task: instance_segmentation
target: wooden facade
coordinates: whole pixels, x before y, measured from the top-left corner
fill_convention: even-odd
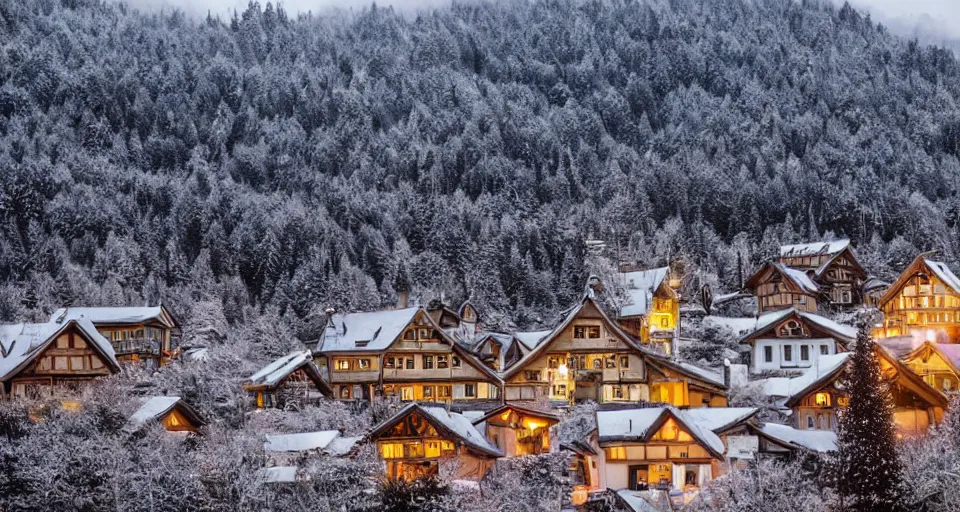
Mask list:
[[[177,342],[180,332],[179,324],[168,308],[162,305],[154,307],[71,307],[58,310],[51,316],[51,322],[58,319],[85,318],[90,320],[101,334],[112,343],[117,360],[122,363],[144,364],[149,368],[158,368],[168,363],[176,354]]]
[[[894,402],[894,420],[899,432],[906,435],[924,433],[930,426],[940,422],[947,406],[947,400],[944,395],[926,383],[923,379],[878,346],[876,350],[883,378],[890,387]],[[783,405],[791,409],[795,428],[799,430],[837,430],[837,411],[849,404],[849,393],[838,384],[847,368],[847,363],[836,366],[832,371],[824,373],[802,390],[789,398]]]
[[[748,279],[744,288],[756,297],[758,309],[758,313],[788,309],[792,308],[802,311],[817,313],[819,309],[818,303],[821,297],[820,289],[805,272],[787,267],[779,263],[767,263]]]
[[[513,404],[508,404],[499,407],[489,412],[480,418],[472,421],[475,426],[482,425],[487,439],[491,442],[508,457],[549,453],[551,449],[551,428],[560,422],[560,418],[550,413],[530,409]]]
[[[456,468],[456,479],[480,480],[503,454],[488,443],[466,418],[456,413],[450,413],[440,407],[423,407],[417,404],[409,404],[393,416],[374,428],[367,438],[376,444],[378,453],[383,461],[387,479],[410,479],[437,474],[442,463],[447,462]]]
[[[453,340],[428,311],[416,307],[403,310],[345,315],[333,318],[328,322],[327,333],[318,348],[316,360],[329,379],[336,398],[344,400],[368,400],[376,394],[399,397],[403,401],[450,402],[470,402],[500,399],[500,380],[496,373],[479,361],[476,357]],[[438,307],[436,317],[443,320],[445,309]],[[363,339],[355,338],[363,331]]]
[[[659,355],[641,347],[606,315],[589,294],[576,307],[569,311],[562,322],[522,359],[504,373],[504,396],[507,401],[547,399],[566,402],[592,400],[602,403],[618,402],[661,401],[679,406],[726,405],[725,390],[721,380],[709,380],[695,370],[673,362],[666,356]]]
[[[957,393],[960,382],[960,344],[940,344],[932,342],[925,342],[901,359],[904,365],[923,379],[925,383],[944,393]]]
[[[258,408],[273,408],[298,407],[319,401],[322,396],[330,397],[333,393],[331,387],[323,378],[320,371],[313,362],[309,351],[297,351],[278,359],[251,376],[243,387],[250,395],[254,406]]]
[[[3,393],[11,398],[34,399],[50,396],[60,389],[71,391],[97,378],[119,372],[119,368],[109,343],[97,333],[92,324],[83,320],[69,320],[61,323],[33,324],[19,324],[8,326],[0,326],[0,330],[5,334],[0,342],[0,381],[3,385]]]
[[[922,254],[913,261],[880,299],[879,306],[884,315],[883,324],[874,330],[874,336],[880,338],[903,336],[912,336],[929,341],[952,343],[960,343],[960,280],[944,263],[931,260],[928,254]]]
[[[866,272],[857,260],[848,239],[834,242],[826,242],[792,245],[781,247],[779,262],[786,266],[809,274],[821,289],[828,304],[836,308],[845,309],[856,307],[864,303],[863,286],[867,279]]]
[[[151,424],[160,424],[167,432],[186,433],[200,433],[200,428],[206,424],[197,411],[179,397],[160,396],[147,399],[141,407],[131,417],[125,429],[130,432],[136,432]]]
[[[638,490],[651,489],[683,490],[699,489],[720,473],[724,447],[718,436],[711,431],[690,425],[675,411],[666,408],[631,411],[609,411],[614,414],[625,413],[629,426],[623,434],[606,434],[604,412],[598,412],[598,433],[595,439],[601,450],[601,488]]]

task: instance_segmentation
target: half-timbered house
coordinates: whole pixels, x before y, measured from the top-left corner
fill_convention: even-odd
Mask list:
[[[928,342],[922,344],[911,352],[900,358],[904,365],[919,376],[929,385],[945,393],[957,393],[960,382],[960,344],[948,344]]]
[[[249,392],[257,408],[296,406],[319,401],[322,396],[330,397],[333,393],[330,386],[323,378],[319,370],[312,360],[310,351],[295,351],[274,361],[251,376],[243,388]]]
[[[787,245],[781,247],[779,261],[782,265],[807,273],[817,283],[831,306],[845,308],[858,306],[864,303],[863,286],[869,276],[857,260],[849,240],[844,239],[831,242],[821,242]]]
[[[774,311],[792,308],[803,311],[816,313],[819,309],[818,303],[822,296],[822,291],[806,272],[792,268],[780,263],[771,262],[765,264],[745,282],[744,288],[756,297],[758,310],[758,314],[770,311]]]
[[[517,362],[538,344],[550,331],[533,332],[502,333],[490,332],[479,333],[472,347],[472,351],[489,367],[498,372],[502,372]]]
[[[163,366],[175,355],[180,331],[179,324],[168,308],[161,304],[155,307],[75,307],[61,308],[52,314],[50,321],[63,321],[72,319],[85,318],[93,323],[98,331],[112,344],[118,361],[122,363],[140,363],[152,368]]]
[[[856,329],[833,321],[820,315],[791,308],[784,310],[765,313],[757,317],[753,329],[741,337],[740,341],[750,372],[755,374],[769,371],[794,370],[802,370],[811,367],[818,356],[835,354],[846,350],[846,346],[856,339]]]
[[[646,270],[620,273],[618,277],[625,292],[625,302],[618,311],[618,322],[623,329],[644,344],[655,345],[668,354],[672,353],[674,340],[678,335],[679,321],[679,295],[670,285],[668,280],[669,266]]]
[[[449,463],[457,479],[481,480],[497,459],[504,453],[494,446],[474,427],[469,419],[461,414],[450,412],[441,407],[426,407],[412,402],[378,425],[368,434],[367,439],[376,444],[378,453],[384,462],[386,477],[394,479],[411,479],[422,476],[437,474],[442,463]]]
[[[0,325],[0,379],[3,395],[15,398],[38,398],[50,396],[58,390],[73,390],[96,378],[116,373],[120,370],[112,346],[85,317],[37,324],[18,324]]]
[[[839,383],[848,367],[850,352],[818,357],[815,365],[798,377],[766,379],[763,384],[763,392],[769,396],[781,398],[782,407],[789,409],[794,428],[801,430],[836,430],[838,424],[837,413],[839,409],[846,406],[849,400],[849,394]],[[915,434],[925,432],[929,426],[941,421],[947,405],[947,398],[878,345],[876,349],[883,380],[889,384],[894,403],[894,421],[899,431],[904,434]]]
[[[472,421],[473,425],[483,432],[488,440],[508,457],[549,453],[551,449],[551,428],[560,422],[560,418],[552,413],[540,411],[515,404],[506,404],[492,410]]]
[[[413,307],[397,310],[331,315],[315,354],[317,363],[329,378],[336,397],[345,400],[368,400],[376,393],[398,397],[404,401],[453,402],[471,402],[499,399],[501,382],[495,371],[485,365],[469,351],[454,340],[423,307]]]
[[[894,283],[888,288],[879,301],[879,308],[884,314],[883,324],[874,329],[874,335],[879,338],[908,335],[932,341],[952,343],[960,343],[960,280],[945,263],[932,260],[928,252],[915,258]]]
[[[147,399],[135,413],[129,418],[125,428],[128,432],[136,432],[152,424],[161,424],[165,430],[170,432],[189,433],[198,433],[200,428],[206,424],[198,412],[180,397],[174,396],[159,396]]]
[[[556,401],[594,400],[602,403],[650,401],[667,403],[679,406],[726,406],[726,389],[720,376],[688,364],[675,362],[668,356],[643,347],[604,312],[589,293],[576,306],[567,311],[559,324],[532,350],[503,374],[505,400],[512,401],[545,398]]]

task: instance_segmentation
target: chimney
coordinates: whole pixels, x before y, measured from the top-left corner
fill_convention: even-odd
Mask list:
[[[723,379],[725,387],[729,390],[731,383],[731,364],[730,360],[725,358],[723,368]]]
[[[402,291],[398,291],[397,294],[398,298],[396,308],[399,309],[404,309],[409,307],[409,293],[406,289]]]

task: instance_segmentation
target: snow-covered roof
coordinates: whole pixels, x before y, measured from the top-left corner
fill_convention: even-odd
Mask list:
[[[801,288],[805,291],[811,293],[815,293],[819,292],[819,287],[804,271],[796,269],[780,264],[774,264],[780,269],[782,273],[797,284]]]
[[[786,245],[780,247],[780,257],[799,257],[825,254],[830,255],[837,254],[850,246],[850,239],[842,239],[837,241],[827,242],[820,242]]]
[[[837,450],[837,436],[833,431],[825,430],[798,430],[786,425],[771,423],[765,423],[760,429],[761,433],[787,445],[793,445],[808,450],[823,453]]]
[[[875,277],[869,277],[863,285],[864,292],[871,292],[882,289],[889,288],[892,284]]]
[[[957,277],[945,263],[924,258],[924,261],[927,266],[935,275],[955,292],[960,294],[960,278]]]
[[[616,491],[619,498],[630,508],[632,512],[668,512],[673,510],[668,492],[664,490],[656,490],[636,491],[628,489],[622,489]]]
[[[164,317],[164,310],[162,305],[152,307],[71,307],[58,309],[50,316],[50,321],[54,322],[61,318],[66,320],[80,318],[87,318],[95,324],[139,324],[156,320],[167,324],[172,322],[172,318],[168,319]]]
[[[295,466],[277,466],[275,467],[264,468],[258,471],[258,476],[266,483],[289,483],[296,482],[298,468]]]
[[[814,365],[806,370],[801,376],[790,378],[772,378],[763,380],[763,393],[768,396],[792,398],[812,386],[828,378],[844,366],[851,354],[848,352],[830,355],[819,355],[814,361]]]
[[[875,343],[889,354],[896,359],[900,359],[913,351],[923,344],[923,340],[910,335],[905,336],[900,336],[877,339]]]
[[[717,373],[690,363],[682,362],[676,362],[676,365],[697,377],[698,377],[710,383],[722,386],[726,385],[725,384],[723,376]]]
[[[651,308],[653,295],[669,271],[669,266],[641,271],[629,272],[618,274],[624,285],[625,291],[628,297],[628,303],[620,308],[620,317],[628,317],[646,315]]]
[[[324,450],[331,455],[338,457],[346,455],[350,453],[362,439],[362,437],[346,437],[340,436],[333,440]]]
[[[682,413],[685,418],[705,428],[714,432],[721,431],[747,420],[759,412],[759,409],[748,407],[702,407],[685,410]]]
[[[205,347],[193,347],[183,351],[184,356],[188,359],[194,361],[204,361],[208,360],[209,356],[209,348]]]
[[[331,317],[327,325],[324,336],[317,350],[324,353],[337,352],[378,351],[386,349],[402,334],[404,330],[414,319],[416,314],[423,309],[418,306],[401,309],[343,314],[336,314]]]
[[[532,349],[539,345],[551,331],[547,330],[541,331],[517,332],[514,335],[518,341],[528,349]]]
[[[756,333],[762,331],[794,314],[807,321],[831,333],[845,341],[854,341],[857,336],[857,329],[837,322],[817,314],[789,308],[782,310],[767,312],[755,317],[729,317],[709,316],[704,318],[702,323],[706,326],[714,325],[725,327],[741,337],[741,340],[752,337]]]
[[[150,398],[128,419],[127,428],[135,430],[147,422],[159,420],[166,414],[172,410],[181,399],[179,396],[159,396]]]
[[[321,450],[325,449],[336,439],[340,436],[340,432],[336,430],[288,434],[274,434],[265,436],[264,450],[268,452],[296,452],[312,450]]]
[[[631,441],[646,441],[654,434],[653,428],[659,427],[664,416],[672,416],[699,442],[719,456],[724,453],[724,446],[722,441],[708,426],[698,423],[698,416],[686,414],[690,411],[679,410],[669,407],[660,407],[656,408],[644,408],[604,411],[596,411],[599,442]],[[706,423],[714,423],[714,419]]]
[[[418,411],[426,416],[429,421],[433,421],[440,431],[444,430],[455,436],[467,446],[495,457],[502,457],[503,453],[500,449],[490,443],[474,426],[469,418],[461,414],[450,412],[442,407],[423,406],[416,403],[411,403],[399,410],[392,416],[373,428],[370,436],[375,438],[381,433],[411,413]]]
[[[254,385],[261,386],[275,386],[292,373],[305,365],[309,366],[313,364],[311,352],[307,350],[302,351],[295,351],[274,361],[251,376],[248,380]]]
[[[71,326],[75,326],[103,357],[105,364],[115,370],[119,369],[112,344],[101,335],[90,320],[86,318],[76,318],[60,322],[7,324],[0,326],[0,371],[0,382],[13,376],[27,365],[55,340],[58,335]]]

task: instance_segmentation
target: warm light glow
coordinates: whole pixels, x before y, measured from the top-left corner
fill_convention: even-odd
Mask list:
[[[936,334],[935,330],[931,329],[928,329],[926,333],[926,340],[930,342],[934,342],[936,339]]]
[[[568,374],[568,368],[566,364],[565,363],[561,363],[558,368],[558,372],[560,376],[565,378]]]
[[[528,429],[532,432],[538,429],[547,425],[543,424],[542,424],[532,420],[527,419],[529,420],[524,420],[525,427]]]
[[[826,393],[817,393],[815,399],[816,405],[821,406],[829,406],[829,395]]]

